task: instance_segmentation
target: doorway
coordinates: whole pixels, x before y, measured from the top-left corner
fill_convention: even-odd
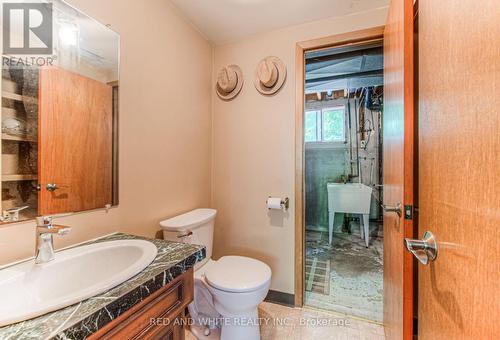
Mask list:
[[[295,206],[296,228],[296,265],[295,304],[344,313],[378,322],[382,322],[383,288],[382,276],[383,257],[382,214],[379,207],[382,199],[382,163],[380,143],[382,139],[381,112],[383,108],[383,55],[382,42],[384,26],[298,43],[296,48],[297,74],[303,76],[296,81],[296,133],[296,199]],[[335,204],[346,200],[334,200],[344,188],[354,189],[362,196],[364,204],[354,201],[355,207],[348,211]]]
[[[381,208],[382,196],[382,118],[383,96],[383,54],[382,41],[371,42],[307,52],[305,56],[304,162],[305,184],[305,272],[304,305],[347,314],[381,322],[383,317],[383,225]]]

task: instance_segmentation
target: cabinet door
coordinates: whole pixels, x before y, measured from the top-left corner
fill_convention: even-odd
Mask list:
[[[138,339],[145,340],[185,340],[185,332],[182,321],[184,318],[179,316],[174,324],[170,327],[154,327],[148,332],[139,337]]]
[[[184,326],[186,323],[185,309],[193,299],[194,289],[194,276],[192,268],[167,285],[155,292],[144,300],[119,316],[96,332],[88,337],[87,340],[122,339],[143,339],[145,340],[164,339],[180,340],[184,339]]]
[[[38,206],[40,215],[68,212],[73,212],[101,208],[112,202],[112,87],[98,81],[55,67],[47,67],[40,70],[39,89],[39,180],[40,188]],[[54,191],[47,187],[50,183],[57,186]]]

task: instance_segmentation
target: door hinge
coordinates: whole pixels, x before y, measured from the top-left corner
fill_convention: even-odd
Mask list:
[[[412,220],[413,218],[413,206],[411,205],[405,205],[404,208],[404,219],[407,220]]]

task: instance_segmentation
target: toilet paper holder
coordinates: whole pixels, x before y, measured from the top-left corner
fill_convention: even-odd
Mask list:
[[[280,204],[282,208],[282,209],[287,210],[289,209],[289,199],[290,198],[286,197],[283,199],[282,197]],[[267,197],[270,198],[271,198],[271,196]],[[267,200],[266,203],[267,205]]]

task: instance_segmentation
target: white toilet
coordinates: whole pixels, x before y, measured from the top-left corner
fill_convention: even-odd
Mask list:
[[[216,210],[210,209],[197,209],[161,222],[160,223],[166,240],[204,245],[206,249],[206,258],[195,266],[195,289],[194,300],[189,306],[189,312],[195,323],[191,327],[192,332],[198,339],[245,340],[260,340],[260,330],[257,307],[263,301],[269,290],[271,279],[271,269],[267,264],[251,258],[239,256],[225,256],[216,261],[211,259],[212,253],[214,225]]]

